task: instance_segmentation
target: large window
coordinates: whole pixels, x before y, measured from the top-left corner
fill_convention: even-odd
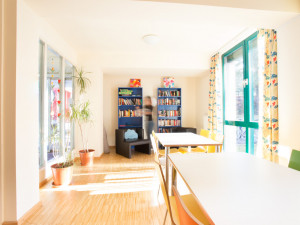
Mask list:
[[[258,127],[259,129],[260,95],[260,88],[258,50],[257,32],[227,52],[222,56],[223,64],[223,77],[224,99],[224,149],[227,151],[244,152],[254,154],[256,153],[259,133]]]
[[[70,104],[72,104],[73,98],[73,74],[74,68],[72,64],[46,44],[41,41],[40,43],[39,74],[39,87],[40,95],[39,93],[40,103],[39,108],[40,130],[39,150],[40,158],[40,167],[44,167],[45,163],[53,160],[54,156],[59,157],[63,154],[63,149],[68,148],[73,148],[73,124],[70,120]]]

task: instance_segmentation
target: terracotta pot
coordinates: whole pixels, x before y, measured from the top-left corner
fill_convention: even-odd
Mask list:
[[[51,166],[52,173],[53,175],[54,185],[58,186],[63,185],[68,185],[70,184],[72,180],[73,170],[73,166],[71,166],[64,168],[57,168],[58,166],[58,164],[55,164]]]
[[[88,151],[84,150],[81,150],[79,151],[81,163],[82,166],[89,166],[93,165],[93,161],[94,155],[95,150],[91,149],[88,149]]]

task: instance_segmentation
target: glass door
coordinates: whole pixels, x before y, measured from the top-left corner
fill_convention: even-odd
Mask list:
[[[243,152],[255,154],[257,146],[258,135],[259,109],[259,75],[258,77],[259,68],[258,59],[257,32],[227,52],[222,56],[223,64],[224,115],[224,150],[230,152]]]

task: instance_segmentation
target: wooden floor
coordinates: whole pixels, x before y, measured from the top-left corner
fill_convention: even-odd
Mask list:
[[[19,222],[19,224],[26,225],[33,224],[37,225],[48,224],[50,225],[61,224],[65,225],[70,224],[97,224],[120,225],[153,225],[163,224],[166,207],[162,196],[157,197],[157,192],[159,183],[155,173],[153,155],[148,155],[136,152],[131,160],[114,153],[114,149],[111,149],[111,153],[102,155],[100,158],[95,159],[94,166],[90,167],[80,167],[79,162],[75,162],[73,180],[70,186],[63,188],[53,188],[50,182],[40,189],[40,204],[27,213]],[[170,224],[169,216],[166,224]]]

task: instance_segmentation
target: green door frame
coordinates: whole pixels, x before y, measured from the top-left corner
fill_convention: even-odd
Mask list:
[[[254,138],[252,134],[251,137],[251,142],[249,139],[249,128],[259,129],[259,123],[257,122],[251,122],[250,118],[250,93],[249,86],[253,87],[252,86],[249,82],[248,56],[249,48],[248,42],[252,40],[257,37],[258,33],[259,32],[255,32],[243,41],[238,44],[226,52],[222,55],[222,60],[223,88],[223,133],[224,131],[224,126],[227,125],[243,127],[247,128],[246,129],[246,153],[249,153],[249,144],[254,143]],[[229,55],[231,54],[241,47],[243,48],[244,76],[243,75],[244,80],[248,78],[248,83],[249,84],[244,87],[244,121],[233,121],[225,120],[225,90],[226,88],[224,82],[224,58]],[[251,145],[250,153],[254,155],[254,144]]]

